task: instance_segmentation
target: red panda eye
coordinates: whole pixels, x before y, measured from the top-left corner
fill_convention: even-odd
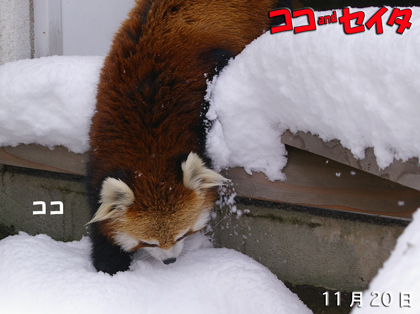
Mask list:
[[[160,245],[156,244],[152,244],[141,241],[140,242],[141,246],[144,247],[157,247]]]
[[[176,242],[178,242],[195,233],[196,231],[189,230],[187,233],[180,237],[181,238],[176,239]]]

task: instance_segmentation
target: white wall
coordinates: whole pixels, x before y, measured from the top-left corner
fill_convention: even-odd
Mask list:
[[[33,0],[34,12],[34,57],[36,58],[44,56],[58,55],[62,55],[63,51],[62,42],[61,0]]]
[[[135,0],[62,0],[62,22],[63,44],[63,55],[106,55],[108,51],[114,34],[123,20],[127,17],[127,14],[134,4]]]
[[[30,0],[0,0],[0,64],[20,59],[31,58],[31,44],[30,13]]]
[[[33,47],[34,57],[57,55],[107,55],[114,34],[123,20],[127,17],[127,13],[133,7],[135,0],[33,0],[34,25],[31,30],[31,0],[0,0],[0,64],[7,62],[31,57]],[[32,39],[34,42],[32,47]]]

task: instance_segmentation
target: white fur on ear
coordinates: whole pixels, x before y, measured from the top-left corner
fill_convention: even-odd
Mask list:
[[[113,210],[115,207],[124,208],[133,204],[135,199],[133,191],[129,188],[127,184],[120,180],[113,178],[109,177],[103,181],[101,192],[101,198],[100,202],[101,204],[94,216],[87,224],[96,222],[111,218],[113,216],[118,213],[116,210]]]
[[[200,157],[196,154],[191,152],[188,156],[185,162],[182,163],[183,176],[183,180],[184,186],[188,188],[196,191],[222,185],[227,179],[222,176],[216,172],[206,167],[204,163]]]

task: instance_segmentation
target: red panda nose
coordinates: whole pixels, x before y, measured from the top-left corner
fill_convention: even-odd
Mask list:
[[[168,265],[176,262],[176,258],[169,258],[164,260],[163,259],[163,263],[166,265]]]

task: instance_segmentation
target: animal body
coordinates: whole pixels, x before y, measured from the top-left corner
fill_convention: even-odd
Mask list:
[[[138,249],[143,248],[156,258],[167,264],[174,262],[182,250],[184,239],[205,227],[217,196],[217,188],[226,180],[211,169],[205,154],[205,116],[206,106],[204,99],[208,81],[249,43],[269,28],[268,12],[277,6],[274,0],[138,0],[128,17],[114,37],[113,44],[103,66],[97,93],[97,110],[93,118],[90,133],[90,148],[87,170],[87,189],[93,216],[91,221],[92,261],[96,269],[111,274],[129,269],[132,254]]]

